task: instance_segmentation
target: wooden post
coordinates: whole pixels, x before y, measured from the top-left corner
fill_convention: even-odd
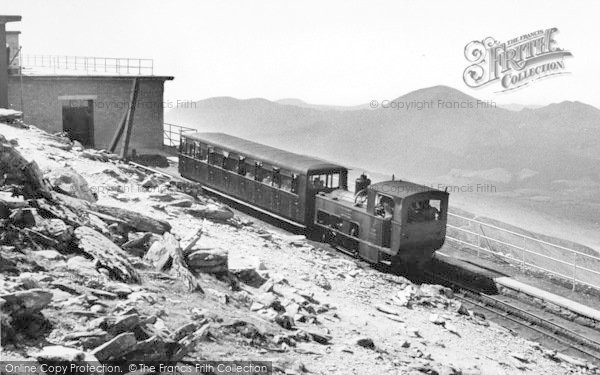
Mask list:
[[[108,149],[111,154],[115,152],[117,145],[120,139],[126,124],[127,118],[132,105],[132,101],[134,100],[134,95],[136,88],[136,84],[137,79],[134,79],[131,90],[130,97],[129,105],[126,109],[112,139]]]
[[[126,123],[127,115],[129,111],[128,107],[123,115],[121,120],[114,134],[108,149],[109,152],[114,153],[119,140],[123,132]]]
[[[131,100],[126,122],[125,133],[121,150],[121,159],[127,160],[128,156],[128,150],[131,134],[136,106],[139,88],[139,82],[138,78],[134,78],[134,87]]]

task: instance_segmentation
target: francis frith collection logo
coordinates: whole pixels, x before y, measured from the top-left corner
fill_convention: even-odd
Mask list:
[[[538,30],[512,39],[506,42],[500,42],[491,37],[486,38],[480,41],[473,41],[466,45],[464,52],[466,58],[471,64],[465,70],[463,74],[464,82],[470,87],[475,88],[494,83],[499,84],[501,88],[498,92],[513,90],[522,87],[542,78],[567,74],[564,58],[572,56],[569,51],[559,48],[555,38],[558,28],[550,28],[543,30]]]

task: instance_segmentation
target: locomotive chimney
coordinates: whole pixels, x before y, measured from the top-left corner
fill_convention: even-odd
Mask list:
[[[371,181],[367,176],[365,173],[362,173],[359,178],[358,177],[355,181],[355,193],[357,193],[362,190],[366,189],[371,183]]]

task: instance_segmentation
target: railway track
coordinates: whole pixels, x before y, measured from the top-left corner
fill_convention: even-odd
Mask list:
[[[510,324],[501,324],[506,328],[517,333],[529,332],[527,336],[531,339],[556,351],[570,356],[583,358],[592,362],[596,365],[600,365],[600,332],[568,321],[557,323],[558,318],[553,315],[533,306],[524,303],[511,297],[501,296],[495,296],[480,292],[455,280],[451,280],[442,276],[427,272],[426,276],[429,282],[433,282],[451,287],[456,298],[478,309],[492,314],[492,320],[495,318]]]
[[[528,338],[566,355],[583,358],[595,364],[600,366],[600,332],[594,331],[597,337],[590,337],[590,335],[578,332],[580,326],[570,321],[571,328],[566,327],[567,321],[562,324],[552,321],[559,318],[547,316],[550,314],[540,309],[506,296],[497,296],[484,293],[466,285],[457,280],[452,280],[439,274],[424,272],[423,279],[418,281],[445,285],[454,289],[455,297],[476,309],[483,311],[493,316],[492,320],[500,320],[499,324],[514,332],[521,334],[525,331],[529,331]],[[135,163],[129,162],[135,167],[183,181],[196,184],[197,183],[182,177],[175,173],[164,172]],[[381,265],[377,268],[384,272],[389,272],[389,267]],[[344,251],[344,255],[356,259],[353,255]],[[587,328],[582,331],[589,331]]]

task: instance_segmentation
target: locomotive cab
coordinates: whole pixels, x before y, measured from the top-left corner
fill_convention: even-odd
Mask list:
[[[448,196],[446,192],[403,181],[392,181],[380,182],[372,185],[364,184],[366,178],[358,178],[356,184],[364,187],[354,195],[346,190],[323,191],[316,195],[314,224],[323,231],[323,239],[337,247],[341,247],[372,263],[386,262],[396,266],[400,265],[404,270],[409,269],[415,265],[419,266],[431,260],[435,251],[443,245],[445,237]]]
[[[428,187],[404,181],[388,181],[375,184],[369,190],[367,206],[367,211],[377,218],[381,218],[381,246],[388,247],[391,251],[390,256],[383,255],[384,261],[387,257],[392,263],[413,264],[422,264],[428,261],[433,257],[433,253],[443,245],[445,238],[448,202],[448,193]]]

